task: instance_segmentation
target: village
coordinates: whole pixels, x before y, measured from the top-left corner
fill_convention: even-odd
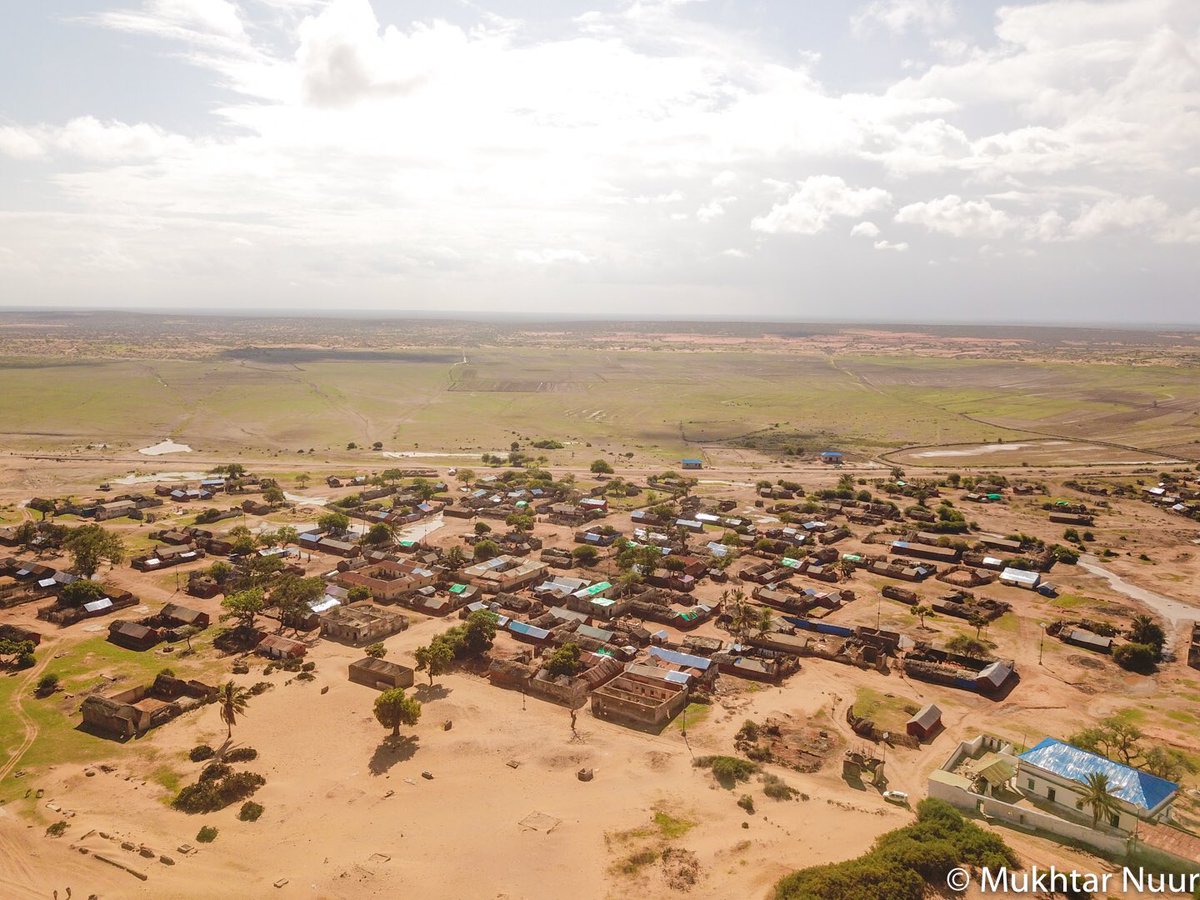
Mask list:
[[[1013,846],[1057,860],[1091,852],[1113,862],[1134,857],[1169,868],[1200,863],[1200,808],[1192,793],[1197,771],[1186,698],[1200,680],[1200,634],[1186,603],[1134,601],[1104,564],[1154,541],[1192,558],[1165,529],[1194,515],[1200,490],[1195,471],[1062,473],[1011,469],[969,473],[890,470],[838,450],[825,450],[785,477],[733,481],[702,458],[685,458],[669,471],[625,473],[618,457],[573,470],[540,467],[514,447],[512,457],[459,466],[345,469],[314,475],[232,463],[190,477],[142,476],[21,500],[18,522],[0,528],[0,647],[36,714],[0,771],[3,804],[65,837],[39,840],[69,846],[121,875],[119,894],[166,885],[177,895],[181,870],[213,864],[224,842],[116,840],[116,826],[82,831],[63,792],[135,763],[121,752],[165,740],[192,759],[217,758],[190,787],[174,776],[151,819],[194,831],[197,812],[231,832],[272,811],[267,798],[284,773],[232,772],[241,734],[257,727],[258,710],[286,695],[298,727],[337,728],[318,710],[327,691],[352,715],[377,719],[373,766],[439,785],[427,728],[462,739],[486,718],[503,732],[532,716],[567,747],[573,791],[600,790],[613,775],[587,746],[670,747],[671,756],[735,789],[720,818],[733,821],[823,789],[836,820],[874,819],[866,839],[928,795],[998,825]],[[665,888],[629,856],[589,867],[665,895],[695,885],[701,896],[720,894],[714,858],[657,846]],[[57,680],[65,651],[102,642],[104,677]],[[26,754],[47,716],[85,744],[64,755]],[[782,857],[759,878],[759,889],[810,857],[786,841],[759,849]],[[1120,698],[1166,699],[1161,715],[1131,718]],[[285,889],[300,873],[255,871],[247,883]],[[522,823],[520,832],[549,833],[564,809]],[[446,688],[471,697],[471,713],[450,716]],[[255,755],[270,756],[270,734],[257,733]],[[685,818],[686,793],[661,815]],[[189,750],[181,729],[212,736]],[[750,797],[751,772],[771,800]],[[801,826],[793,813],[782,814],[780,829]],[[1057,722],[1036,710],[1066,710]],[[277,819],[276,841],[291,827]]]

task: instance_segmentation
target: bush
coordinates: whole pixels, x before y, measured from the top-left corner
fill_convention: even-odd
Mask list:
[[[1129,643],[1116,647],[1113,651],[1113,660],[1124,669],[1142,674],[1147,674],[1155,672],[1159,654],[1155,647],[1148,644]]]
[[[206,744],[201,744],[193,748],[189,753],[190,760],[194,762],[200,762],[211,758],[216,754],[212,747]]]
[[[779,776],[772,774],[765,774],[762,776],[763,788],[763,793],[771,799],[779,801],[790,800],[798,794],[797,790],[793,788],[785,782]]]
[[[263,813],[264,809],[262,805],[252,801],[248,801],[240,808],[238,816],[239,820],[251,822],[257,821]]]
[[[304,672],[311,672],[315,671],[316,667],[316,663],[311,661],[302,664],[301,669]]]
[[[737,800],[737,805],[751,815],[755,813],[755,807],[753,798],[749,795],[743,795]]]
[[[46,828],[45,835],[52,837],[61,837],[66,831],[69,826],[65,820],[61,820],[52,824]]]
[[[214,841],[219,833],[217,828],[210,826],[204,826],[197,832],[196,841],[199,843],[210,843]]]
[[[965,820],[959,812],[940,800],[926,799],[917,806],[917,823],[881,836],[867,854],[845,862],[801,870],[784,878],[776,886],[774,900],[857,900],[862,897],[880,897],[889,900],[923,900],[928,885],[937,890],[943,887],[947,872],[956,866],[1016,867],[1016,857],[999,836],[986,831]]]
[[[232,772],[232,768],[226,763],[217,761],[210,763],[204,767],[199,776],[199,781],[204,782],[218,780],[224,778]]]
[[[730,789],[738,782],[749,780],[750,775],[758,771],[759,767],[756,763],[737,757],[716,755],[696,758],[694,762],[695,767],[709,768],[718,782],[725,788]]]
[[[251,761],[256,759],[258,756],[257,750],[252,747],[240,747],[232,750],[224,755],[224,760],[230,763]]]
[[[188,813],[204,813],[217,811],[239,801],[246,799],[265,783],[265,779],[256,773],[246,772],[236,772],[217,779],[201,780],[194,784],[184,787],[172,802],[173,808]]]
[[[36,690],[37,694],[41,696],[45,696],[55,692],[58,688],[60,683],[60,679],[58,675],[53,673],[47,673],[41,677],[37,683]]]

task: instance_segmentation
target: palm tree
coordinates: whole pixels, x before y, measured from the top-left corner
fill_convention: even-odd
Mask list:
[[[238,715],[244,715],[248,698],[247,692],[230,680],[222,685],[218,694],[218,702],[220,706],[220,719],[227,724],[227,737],[231,739],[233,726],[236,722]]]
[[[1090,773],[1082,781],[1084,788],[1082,799],[1083,806],[1091,808],[1093,820],[1093,828],[1097,827],[1101,816],[1116,814],[1119,810],[1116,799],[1109,790],[1108,778],[1104,773]]]

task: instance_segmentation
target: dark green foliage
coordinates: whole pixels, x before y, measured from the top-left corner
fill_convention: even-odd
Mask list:
[[[922,900],[926,893],[926,885],[943,888],[948,871],[957,866],[1016,867],[1016,857],[999,836],[992,834],[965,820],[957,810],[940,800],[926,799],[917,806],[917,823],[880,836],[870,852],[858,858],[841,863],[805,869],[783,878],[776,886],[775,900],[857,900],[866,896],[883,900]]]
[[[66,831],[69,826],[65,820],[60,820],[48,826],[45,832],[47,836],[54,837],[61,837]]]
[[[196,841],[200,843],[210,843],[214,841],[219,833],[217,828],[210,826],[203,826],[196,835]]]
[[[1156,664],[1159,658],[1159,651],[1151,644],[1129,643],[1116,647],[1113,651],[1113,658],[1122,668],[1142,674],[1150,674],[1156,670]]]
[[[257,750],[252,747],[237,747],[224,754],[223,758],[227,763],[245,762],[255,760],[258,756]]]
[[[182,789],[172,803],[173,808],[188,813],[201,813],[214,812],[242,800],[246,799],[265,783],[265,779],[256,773],[246,772],[235,772],[213,779],[204,779],[202,774],[201,780]],[[214,765],[221,764],[210,764],[206,771]]]
[[[248,801],[240,808],[238,816],[239,820],[253,822],[258,820],[262,814],[264,810],[263,806],[253,801]]]
[[[737,782],[746,781],[753,774],[759,770],[758,764],[738,757],[717,755],[700,757],[694,760],[695,767],[709,768],[718,782],[727,789],[732,789]]]
[[[206,744],[201,744],[193,748],[189,753],[189,758],[194,762],[200,762],[211,758],[216,754],[212,747]]]
[[[203,768],[199,776],[199,780],[203,782],[218,780],[223,778],[232,772],[231,767],[225,763],[218,761],[210,763]]]

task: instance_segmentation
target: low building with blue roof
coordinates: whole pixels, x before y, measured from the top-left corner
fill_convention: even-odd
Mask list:
[[[1047,738],[1018,756],[1017,787],[1025,793],[1040,800],[1089,817],[1092,811],[1082,803],[1087,776],[1100,773],[1107,778],[1109,791],[1118,809],[1109,815],[1107,825],[1125,832],[1135,832],[1138,821],[1167,821],[1179,788],[1178,784],[1131,766],[1122,764],[1056,739]]]

